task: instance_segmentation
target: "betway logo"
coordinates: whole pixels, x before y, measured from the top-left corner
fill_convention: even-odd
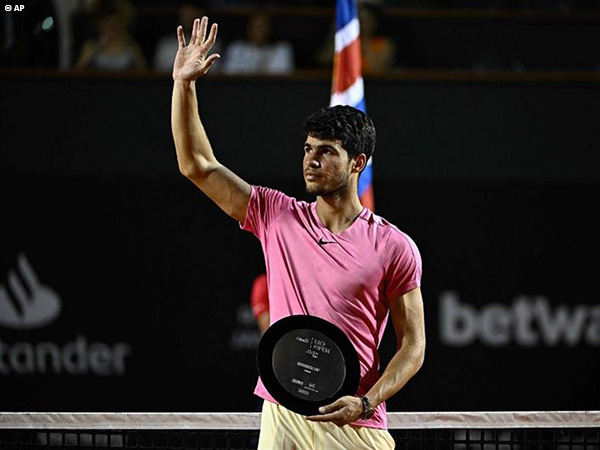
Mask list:
[[[61,301],[58,295],[49,287],[42,285],[27,259],[23,254],[19,254],[17,261],[17,271],[9,270],[7,280],[10,291],[0,284],[0,325],[15,329],[28,329],[40,327],[51,322],[59,315],[61,308]]]
[[[551,306],[547,298],[540,296],[529,297],[523,296],[517,297],[510,306],[498,303],[490,303],[478,309],[466,303],[461,302],[457,293],[448,290],[440,295],[440,334],[442,342],[451,346],[465,346],[478,342],[489,346],[498,347],[510,344],[514,344],[525,347],[566,345],[570,346],[581,345],[600,346],[600,305],[591,306],[583,305],[561,305]]]

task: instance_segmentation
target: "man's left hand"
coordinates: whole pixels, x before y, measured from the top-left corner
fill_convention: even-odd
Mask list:
[[[320,415],[305,417],[309,420],[319,422],[324,422],[329,421],[341,426],[352,423],[359,419],[363,413],[363,406],[360,398],[351,396],[344,396],[333,403],[319,408]]]

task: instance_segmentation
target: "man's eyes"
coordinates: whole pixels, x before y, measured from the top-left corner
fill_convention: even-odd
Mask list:
[[[319,152],[322,154],[332,153],[330,149],[323,149]],[[304,150],[305,153],[312,151],[312,148],[308,147],[305,147]]]

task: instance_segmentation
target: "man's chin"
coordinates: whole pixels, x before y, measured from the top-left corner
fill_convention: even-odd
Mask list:
[[[345,191],[348,187],[348,185],[343,185],[335,189],[327,188],[321,185],[317,185],[309,183],[306,183],[305,189],[308,195],[320,196],[321,197],[334,196]]]
[[[322,196],[324,192],[324,190],[318,187],[309,185],[306,185],[306,190],[307,194],[317,196]]]

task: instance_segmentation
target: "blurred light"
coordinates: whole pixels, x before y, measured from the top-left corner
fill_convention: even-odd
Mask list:
[[[50,31],[54,26],[54,22],[52,17],[46,17],[42,23],[42,29],[45,31]]]

